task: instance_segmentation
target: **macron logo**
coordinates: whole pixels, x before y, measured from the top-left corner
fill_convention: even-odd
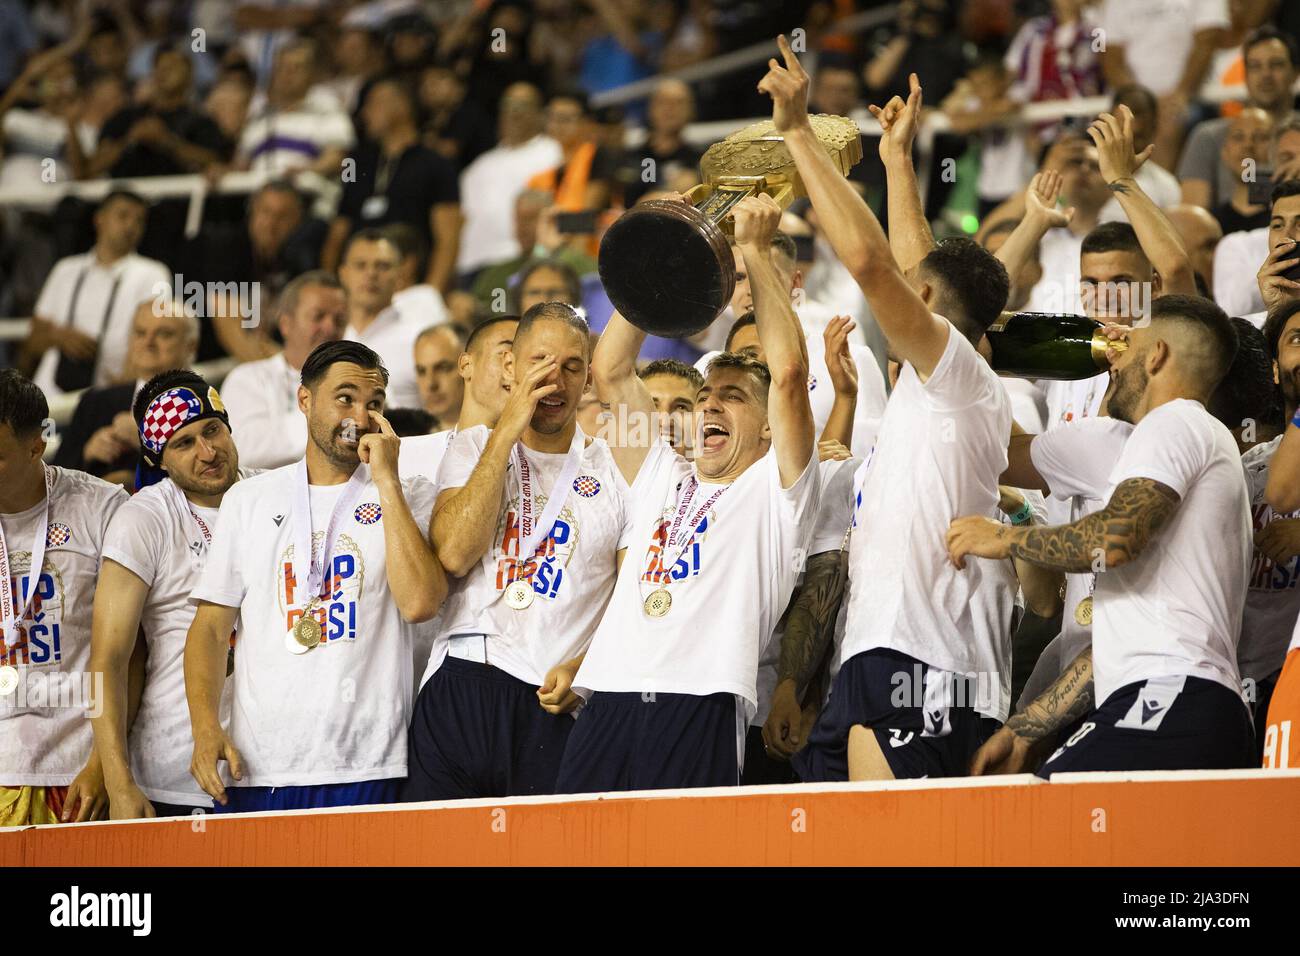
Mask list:
[[[81,893],[78,886],[73,885],[69,893],[56,893],[51,898],[50,925],[56,927],[131,927],[135,936],[148,936],[151,931],[151,892],[126,893]]]
[[[278,528],[281,525],[284,518],[284,515],[281,514],[273,517],[273,521]]]

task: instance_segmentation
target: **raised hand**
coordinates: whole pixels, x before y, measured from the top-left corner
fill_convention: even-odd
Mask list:
[[[851,317],[836,315],[828,324],[823,334],[825,361],[834,391],[838,394],[856,397],[858,389],[858,371],[850,351],[848,336],[857,327]]]
[[[871,104],[868,109],[879,122],[883,131],[878,148],[882,160],[910,156],[910,152],[919,124],[919,116],[923,103],[923,92],[917,75],[913,72],[909,77],[909,94],[906,101],[897,95],[891,98],[883,108]]]
[[[769,194],[762,193],[742,199],[737,205],[734,212],[734,236],[738,246],[755,245],[764,249],[768,248],[778,229],[782,212],[780,206]]]
[[[1086,130],[1097,147],[1101,174],[1109,186],[1121,180],[1131,179],[1156,148],[1151,144],[1140,153],[1135,153],[1133,137],[1133,113],[1127,106],[1121,105],[1115,114],[1103,113]]]
[[[1025,197],[1025,217],[1031,219],[1044,230],[1068,226],[1076,212],[1073,207],[1062,210],[1058,205],[1063,183],[1063,178],[1058,171],[1048,170],[1036,174],[1031,181]]]
[[[808,102],[810,78],[799,62],[785,36],[778,36],[778,46],[784,61],[784,67],[774,59],[769,59],[768,72],[760,81],[757,88],[771,97],[773,101],[773,121],[777,132],[786,132],[800,126],[809,126],[808,111]]]
[[[363,435],[358,442],[358,457],[361,462],[370,465],[372,479],[377,482],[386,479],[396,479],[398,475],[398,462],[400,446],[400,439],[386,418],[378,412],[371,412],[370,417],[374,419],[379,427],[379,431]]]
[[[539,401],[560,389],[559,383],[542,384],[544,380],[558,368],[558,361],[554,355],[546,355],[536,362],[526,375],[523,382],[512,385],[511,392],[495,429],[513,442],[521,437],[533,418]]]

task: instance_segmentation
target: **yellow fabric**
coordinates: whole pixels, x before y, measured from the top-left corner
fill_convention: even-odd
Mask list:
[[[58,816],[51,804],[59,801],[56,793],[51,792],[54,788],[25,786],[16,788],[0,787],[0,827],[8,827],[59,823]]]

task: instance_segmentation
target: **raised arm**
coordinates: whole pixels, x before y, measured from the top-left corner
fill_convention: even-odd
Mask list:
[[[917,130],[922,102],[922,90],[917,74],[909,74],[910,91],[907,101],[896,95],[883,108],[872,105],[868,109],[878,120],[882,129],[878,150],[886,171],[890,247],[898,267],[905,272],[914,267],[935,247],[935,241],[928,222],[925,217],[913,160],[912,146]]]
[[[849,347],[848,336],[856,326],[849,316],[834,316],[823,332],[825,362],[834,392],[834,399],[831,410],[819,438],[819,442],[835,441],[851,451],[854,423],[858,398],[858,369]]]
[[[658,431],[647,426],[643,429],[634,426],[639,422],[651,423],[655,412],[653,400],[644,383],[637,374],[636,358],[647,335],[615,311],[599,338],[593,354],[592,365],[594,385],[600,402],[612,415],[615,423],[628,423],[628,427],[615,428],[621,440],[609,443],[616,464],[629,485],[634,481],[648,453],[651,441]],[[631,444],[626,441],[627,436],[645,434],[644,442]]]
[[[1068,226],[1075,212],[1073,208],[1062,210],[1057,207],[1063,180],[1057,171],[1043,171],[1034,176],[1024,197],[1024,212],[1020,222],[994,255],[1002,262],[1013,279],[1032,261],[1038,260],[1040,241],[1051,228]]]
[[[103,675],[103,692],[99,699],[98,716],[91,717],[96,747],[102,766],[111,819],[130,819],[154,815],[150,803],[132,778],[127,744],[131,712],[129,686],[130,665],[139,635],[139,621],[148,591],[146,583],[126,568],[110,559],[104,559],[100,570],[93,609],[90,672]]]
[[[792,305],[788,288],[777,271],[770,252],[772,239],[779,225],[781,210],[777,202],[765,193],[743,199],[735,210],[735,236],[747,269],[753,300],[757,332],[771,376],[767,410],[782,486],[790,488],[804,472],[814,451],[815,430],[808,393],[808,358],[805,337]]]
[[[1127,106],[1120,105],[1116,115],[1104,112],[1088,127],[1088,133],[1097,147],[1102,176],[1118,200],[1133,227],[1143,251],[1160,277],[1161,294],[1197,294],[1193,267],[1180,237],[1173,225],[1135,180],[1134,175],[1154,150],[1154,144],[1135,155],[1133,137],[1133,114]]]
[[[946,321],[933,315],[898,267],[881,226],[864,200],[839,172],[813,132],[807,111],[809,79],[784,37],[778,39],[786,67],[770,59],[768,71],[758,88],[772,97],[775,128],[783,134],[828,240],[863,292],[896,358],[910,362],[923,377],[928,377],[944,352],[950,327]]]
[[[964,568],[966,555],[996,559],[1014,557],[1039,566],[1066,572],[1086,572],[1117,567],[1136,559],[1172,517],[1181,501],[1179,495],[1166,485],[1148,478],[1130,478],[1117,485],[1106,506],[1067,525],[1042,527],[1012,528],[982,516],[966,516],[953,521],[946,536],[951,561],[959,568]]]
[[[447,572],[456,577],[463,577],[491,547],[512,450],[533,417],[538,401],[557,390],[558,384],[541,384],[558,366],[555,356],[547,355],[533,365],[522,382],[514,387],[502,413],[465,485],[444,491],[439,496],[429,534],[438,559]]]
[[[357,446],[360,461],[370,466],[371,476],[378,488],[383,519],[387,581],[394,601],[403,619],[409,622],[427,621],[436,614],[447,594],[447,582],[444,570],[433,550],[425,530],[419,527],[406,500],[398,475],[400,440],[388,421],[380,413],[371,413],[380,427],[380,432],[364,435]]]

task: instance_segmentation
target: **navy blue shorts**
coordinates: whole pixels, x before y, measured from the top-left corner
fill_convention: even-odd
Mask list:
[[[448,657],[422,688],[417,700],[408,740],[408,778],[401,797],[408,802],[522,795],[552,794],[566,742],[576,722],[570,714],[553,715],[542,709],[537,697],[537,686],[520,680],[491,665]]]
[[[829,700],[811,731],[807,745],[792,759],[795,771],[804,782],[848,781],[848,741],[850,729],[858,724],[871,729],[896,779],[966,775],[972,755],[1000,726],[998,721],[983,716],[970,706],[926,706],[925,688],[930,667],[910,656],[891,649],[877,648],[854,655],[844,662],[834,682]],[[946,699],[959,704],[968,699],[954,688]],[[902,692],[903,706],[895,703]]]
[[[150,800],[156,817],[176,817],[193,815],[196,811],[201,814],[211,812],[213,808],[187,805],[174,804]],[[227,788],[229,794],[232,788]]]
[[[557,793],[572,793],[725,786],[735,786],[739,783],[737,705],[735,696],[726,692],[703,696],[669,693],[595,692],[586,704],[568,741],[557,784]]]
[[[1082,723],[1037,772],[1045,778],[1059,772],[1146,770],[1225,769],[1257,766],[1251,715],[1240,696],[1221,684],[1201,678],[1180,676],[1133,682],[1112,693],[1101,706],[1086,716]]]
[[[799,782],[790,761],[772,757],[767,752],[762,739],[762,726],[751,725],[747,731],[744,763],[740,783],[747,786],[754,785],[789,784]]]
[[[213,812],[222,813],[288,810],[384,804],[397,802],[401,778],[390,778],[349,783],[280,787],[248,787],[228,786],[225,791],[229,801],[224,807],[219,802],[214,805]]]

